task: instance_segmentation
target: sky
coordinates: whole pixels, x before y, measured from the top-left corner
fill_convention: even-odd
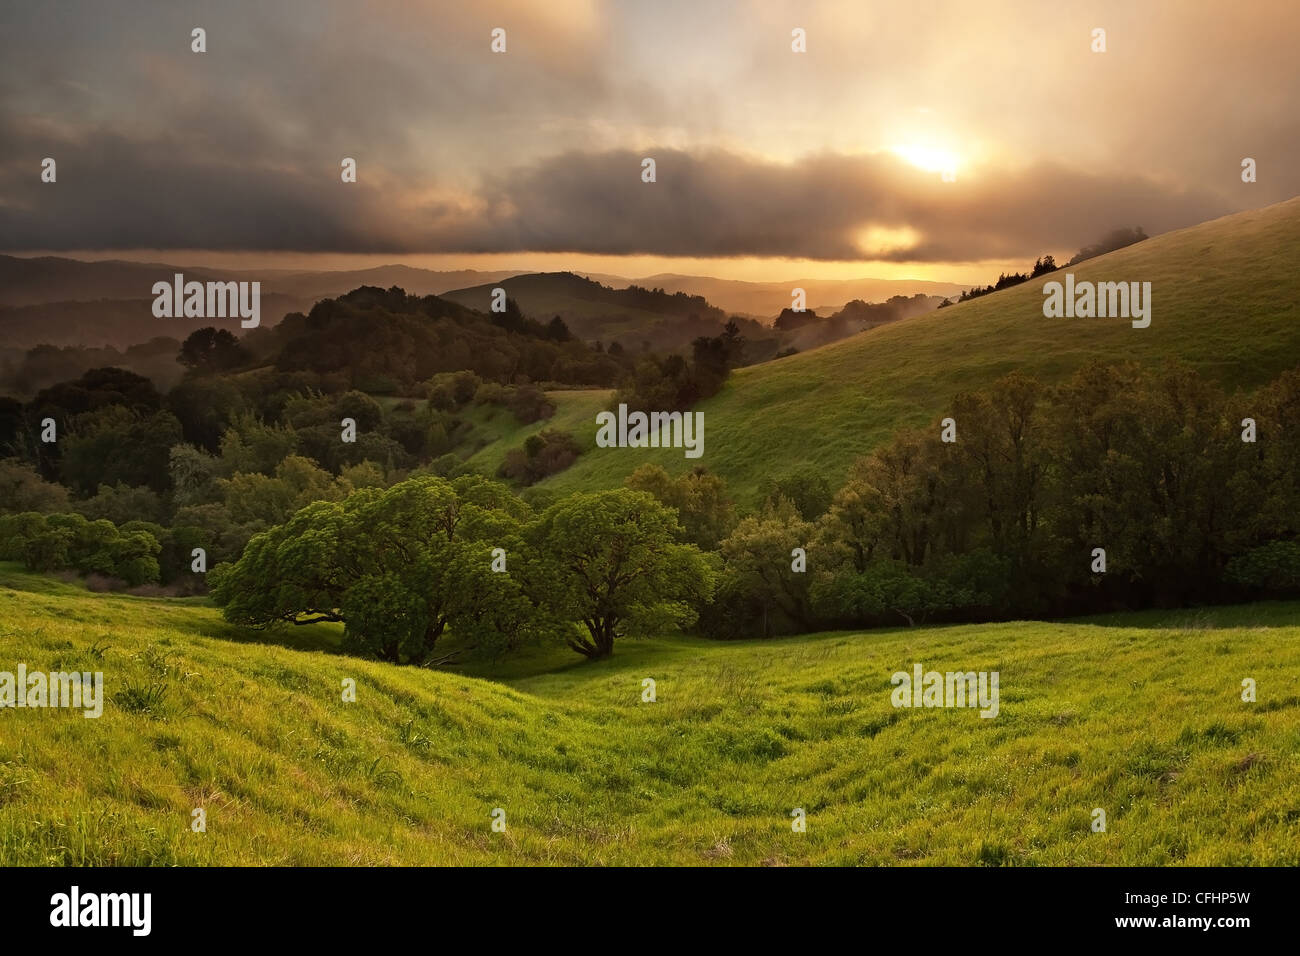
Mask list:
[[[0,252],[145,259],[243,268],[362,267],[392,262],[442,269],[561,269],[638,276],[669,272],[747,279],[880,277],[983,282],[1049,252],[1061,258],[1123,225],[1154,234],[1300,195],[1300,71],[1293,66],[1300,7],[1296,0],[1130,0],[1049,4],[1040,0],[791,2],[532,0],[489,2],[390,0],[224,0],[220,2],[41,2],[0,6]],[[357,182],[340,181],[344,157],[357,160]],[[45,157],[56,159],[56,183],[40,181]],[[206,53],[190,49],[195,27],[206,30]],[[1242,183],[1241,162],[1257,163],[1257,182]],[[505,29],[505,53],[491,51],[493,29]],[[655,183],[641,181],[645,158],[655,159]],[[805,31],[806,53],[791,50],[794,29]],[[1092,51],[1096,28],[1105,29],[1105,52]]]

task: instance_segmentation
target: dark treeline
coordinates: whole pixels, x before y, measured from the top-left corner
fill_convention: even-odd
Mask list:
[[[626,304],[649,311],[682,316],[694,315],[704,320],[722,321],[726,316],[722,310],[709,304],[703,296],[693,295],[680,291],[671,294],[660,288],[650,289],[633,284],[622,290],[610,290],[610,294]]]
[[[773,328],[781,334],[781,340],[788,348],[783,354],[812,349],[873,328],[929,311],[937,307],[941,299],[920,293],[910,296],[895,295],[882,303],[870,303],[859,299],[851,300],[840,310],[826,317],[819,316],[812,310],[797,312],[790,308],[784,309],[776,319]]]
[[[957,396],[951,408],[957,441],[942,442],[940,427],[902,432],[854,465],[848,481],[829,499],[810,482],[796,482],[787,496],[778,486],[760,511],[740,522],[720,546],[725,565],[714,606],[705,612],[705,623],[717,633],[746,634],[929,621],[976,621],[1251,599],[1300,591],[1300,370],[1290,372],[1253,395],[1227,395],[1191,369],[1173,364],[1156,372],[1133,365],[1096,364],[1054,389],[1015,373],[985,392]],[[792,572],[790,554],[795,547],[807,549],[807,573]],[[1104,549],[1105,571],[1098,574],[1096,549]]]
[[[1054,271],[1058,268],[1052,255],[1047,255],[1038,259],[1030,272],[1024,273],[1000,274],[996,282],[982,288],[978,287],[962,292],[957,301],[964,302],[987,295],[1000,290],[1021,284],[1031,279]],[[945,299],[939,307],[943,308],[955,304],[949,299]]]
[[[508,384],[524,381],[583,387],[613,387],[628,373],[632,362],[573,338],[562,320],[540,321],[523,316],[514,300],[507,300],[505,312],[485,314],[435,296],[409,297],[403,290],[363,287],[338,298],[321,300],[307,315],[292,313],[275,327],[248,334],[245,344],[281,372],[310,372],[328,381],[330,392],[350,388],[368,392],[420,396],[420,384],[439,372],[472,371],[483,379]]]
[[[664,356],[646,354],[638,360],[631,376],[623,381],[614,403],[626,402],[630,408],[645,410],[686,410],[696,403],[717,393],[725,382],[732,368],[743,364],[746,342],[736,321],[728,321],[721,335],[697,337],[692,344],[692,354],[689,360],[675,353]]]

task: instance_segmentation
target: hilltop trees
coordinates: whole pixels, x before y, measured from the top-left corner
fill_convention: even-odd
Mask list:
[[[1068,268],[1087,260],[1144,240],[1148,238],[1140,226],[1132,229],[1126,227],[1113,230],[1098,242],[1082,248],[1066,262],[1064,267]],[[1060,268],[1051,254],[1038,258],[1029,273],[1000,274],[996,283],[982,287],[975,287],[962,293],[957,301],[964,302],[1013,286],[1052,272]],[[946,297],[938,308],[943,308],[955,304]]]
[[[1123,227],[1113,230],[1096,243],[1082,247],[1066,264],[1067,268],[1078,263],[1147,239],[1148,237],[1140,226],[1133,228]]]
[[[420,384],[440,373],[470,371],[484,380],[513,385],[517,377],[585,386],[609,387],[627,372],[631,362],[597,350],[570,334],[563,320],[546,324],[524,316],[513,299],[507,299],[507,312],[484,315],[436,296],[412,297],[399,288],[361,287],[341,297],[319,301],[307,315],[292,313],[256,341],[281,372],[308,372],[340,381],[344,387],[384,393],[420,394]]]
[[[251,360],[252,355],[229,330],[206,327],[197,330],[189,335],[182,344],[177,360],[181,364],[198,373],[208,373],[225,371],[236,368]]]

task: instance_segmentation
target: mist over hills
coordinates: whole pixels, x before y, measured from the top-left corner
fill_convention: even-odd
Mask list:
[[[840,280],[798,278],[787,280],[758,282],[666,273],[633,280],[639,285],[650,288],[661,288],[667,293],[679,292],[703,296],[716,305],[731,312],[772,318],[791,305],[792,289],[804,288],[808,308],[824,313],[834,312],[854,299],[881,303],[896,295],[910,296],[919,293],[941,297],[959,294],[965,286],[954,283],[912,279],[888,280],[868,277]],[[604,284],[628,281],[616,276],[581,273]]]
[[[58,256],[29,257],[0,255],[0,307],[56,302],[146,298],[153,283],[180,271],[196,281],[262,281],[263,292],[314,300],[337,295],[361,286],[400,287],[412,295],[443,295],[527,274],[543,274],[531,269],[439,271],[397,264],[354,270],[218,269],[207,266],[121,260],[88,261]],[[895,295],[910,295],[920,292],[941,297],[960,293],[965,288],[962,284],[921,280],[889,280],[866,277],[842,280],[798,279],[758,282],[668,273],[639,277],[580,271],[574,274],[619,290],[634,285],[705,298],[715,307],[730,312],[772,318],[791,305],[791,289],[804,288],[809,308],[831,311],[856,298],[877,303]]]
[[[263,327],[274,327],[287,313],[308,312],[315,303],[362,287],[399,288],[414,296],[436,295],[483,312],[490,311],[493,288],[502,287],[527,315],[545,320],[560,314],[579,337],[621,342],[631,348],[681,349],[698,336],[717,334],[730,316],[754,319],[743,329],[751,345],[751,362],[773,357],[781,346],[812,347],[859,330],[864,324],[820,321],[853,301],[882,302],[892,297],[924,293],[935,299],[961,290],[956,284],[906,280],[800,280],[760,283],[671,274],[635,279],[609,274],[472,270],[438,271],[396,264],[356,270],[241,270],[120,260],[88,261],[53,256],[31,257],[0,256],[0,329],[6,349],[28,349],[37,346],[123,348],[163,336],[183,338],[205,320],[159,319],[152,314],[152,284],[181,272],[188,281],[260,281]],[[769,327],[790,304],[794,288],[803,288],[809,312],[818,312],[818,326],[782,342]],[[245,334],[236,322],[228,322],[235,335]]]

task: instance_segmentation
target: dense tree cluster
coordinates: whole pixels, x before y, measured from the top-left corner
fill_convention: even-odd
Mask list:
[[[554,429],[543,429],[542,431],[527,438],[522,449],[513,449],[507,452],[498,474],[524,486],[532,485],[546,477],[564,470],[576,460],[581,450],[575,439],[567,433]]]
[[[1288,373],[1253,395],[1226,396],[1203,376],[1176,364],[1154,372],[1135,365],[1096,364],[1054,389],[1014,373],[984,392],[957,396],[951,409],[956,441],[943,442],[940,427],[900,433],[857,463],[822,515],[820,498],[801,481],[786,490],[774,483],[763,506],[721,543],[724,569],[707,625],[736,634],[898,623],[927,619],[968,620],[1084,613],[1117,609],[1245,599],[1296,592],[1300,575],[1300,370]],[[807,572],[791,571],[794,548],[807,549]],[[1097,571],[1095,548],[1105,550],[1105,571]]]
[[[0,394],[24,398],[58,383],[74,380],[90,369],[109,367],[122,368],[148,378],[162,388],[172,388],[180,379],[186,369],[176,361],[181,342],[169,337],[157,337],[121,349],[111,346],[104,347],[39,345],[25,350],[0,347]]]
[[[587,657],[609,656],[617,636],[691,624],[711,589],[711,569],[698,548],[680,542],[676,516],[648,494],[626,490],[570,496],[537,515],[503,485],[472,475],[451,480],[426,475],[387,488],[357,491],[340,502],[316,502],[295,513],[289,521],[254,537],[238,562],[214,570],[214,596],[230,621],[254,627],[327,621],[344,623],[347,648],[395,663],[428,663],[444,633],[453,632],[461,645],[497,653],[542,636],[556,636]]]
[[[561,320],[544,324],[522,317],[515,306],[490,317],[434,297],[412,298],[398,289],[362,288],[239,340],[227,330],[198,328],[181,343],[164,340],[183,378],[164,394],[145,376],[117,367],[94,368],[41,389],[26,399],[0,398],[0,513],[71,513],[115,523],[145,522],[158,530],[160,578],[166,584],[184,573],[188,558],[166,546],[171,537],[195,538],[215,561],[236,559],[251,536],[278,524],[311,500],[340,500],[356,488],[388,486],[420,471],[452,476],[467,470],[464,460],[488,440],[477,436],[469,405],[500,405],[524,425],[551,417],[556,406],[536,381],[545,377],[583,386],[612,384],[631,370],[632,362],[574,340]],[[571,464],[580,449],[571,437],[550,429],[513,457],[506,474],[523,486]],[[51,368],[77,366],[62,350],[37,350]],[[408,395],[377,399],[354,384]]]
[[[106,520],[89,521],[80,514],[43,514],[28,512],[0,516],[0,560],[20,560],[28,570],[42,572],[73,570],[86,575],[97,575],[107,579],[117,579],[134,586],[158,582],[160,574],[159,557],[161,544],[144,523],[127,524],[120,528]]]
[[[745,340],[736,322],[728,322],[720,336],[700,337],[693,342],[691,361],[675,353],[662,357],[649,354],[637,363],[632,377],[624,382],[614,402],[625,402],[631,408],[643,410],[684,410],[719,391],[733,367],[739,364],[745,348]]]
[[[562,322],[546,324],[523,316],[514,302],[508,299],[506,312],[485,315],[436,296],[411,297],[400,289],[360,288],[338,298],[321,300],[307,315],[292,313],[274,327],[248,336],[250,347],[269,358],[281,372],[310,372],[333,381],[337,386],[375,393],[419,395],[423,383],[439,373],[472,371],[483,380],[509,384],[524,381],[611,388],[627,373],[631,363],[571,337]]]

